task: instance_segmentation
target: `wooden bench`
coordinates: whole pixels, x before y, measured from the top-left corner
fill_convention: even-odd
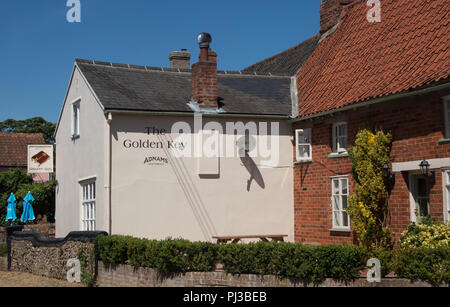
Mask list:
[[[283,242],[285,237],[288,237],[288,235],[243,235],[239,236],[213,236],[213,239],[217,240],[217,244],[227,244],[230,240],[232,244],[236,244],[237,243],[243,239],[260,239],[261,241],[268,242],[271,240],[277,242]]]

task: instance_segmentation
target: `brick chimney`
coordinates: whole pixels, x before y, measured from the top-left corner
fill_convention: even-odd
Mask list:
[[[322,0],[320,8],[320,32],[325,33],[339,23],[342,14],[345,6],[353,2],[355,0]]]
[[[169,57],[170,63],[170,68],[179,69],[190,69],[190,64],[191,54],[185,49],[181,49],[181,51],[175,51],[171,53],[170,53]]]
[[[208,49],[212,40],[211,36],[207,33],[201,33],[198,37],[198,42],[200,46],[200,50],[199,61],[192,65],[192,92],[193,100],[198,103],[201,108],[218,108],[217,71],[217,53]]]

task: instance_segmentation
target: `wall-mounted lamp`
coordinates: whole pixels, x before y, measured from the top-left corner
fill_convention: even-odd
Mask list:
[[[391,190],[395,184],[395,174],[392,174],[390,171],[389,165],[388,164],[384,164],[382,169],[383,171],[383,177],[388,185],[388,189]]]
[[[428,161],[424,160],[419,165],[423,176],[426,177],[433,185],[435,182],[435,171],[429,171],[430,169],[430,165]]]

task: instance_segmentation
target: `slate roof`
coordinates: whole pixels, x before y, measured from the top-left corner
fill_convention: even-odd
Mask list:
[[[448,0],[384,0],[381,7],[382,11],[380,23],[369,23],[366,18],[367,10],[366,1],[361,1],[349,6],[336,31],[320,43],[298,73],[297,78],[300,116],[311,115],[375,98],[394,94],[441,82],[447,82],[450,71],[450,13]]]
[[[191,72],[187,70],[168,69],[131,65],[118,64],[77,59],[76,63],[91,86],[106,110],[162,111],[167,112],[193,112],[187,104],[191,98]],[[291,114],[292,105],[290,92],[291,78],[287,76],[277,76],[246,74],[238,72],[218,72],[218,95],[224,111],[231,114],[278,115],[287,116]]]
[[[39,133],[35,134],[18,133],[6,132],[0,132],[0,166],[13,167],[27,167],[27,159],[28,145],[41,145],[46,144],[43,135]]]
[[[298,45],[269,58],[259,62],[242,70],[245,72],[255,72],[259,74],[264,74],[287,75],[294,76],[310,56],[317,46],[320,38],[319,34],[299,44]]]

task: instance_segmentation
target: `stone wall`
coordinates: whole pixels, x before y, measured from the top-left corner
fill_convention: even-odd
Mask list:
[[[129,265],[116,265],[112,266],[99,262],[98,267],[97,286],[104,287],[204,287],[303,287],[303,284],[296,284],[287,279],[281,280],[275,276],[265,276],[245,274],[239,275],[228,274],[222,271],[210,272],[190,272],[174,276],[170,278],[161,279],[155,270],[148,268],[135,268]],[[338,282],[328,279],[319,287],[429,287],[429,284],[422,282],[411,283],[410,281],[404,279],[390,278],[383,279],[381,283],[370,283],[365,279],[362,278],[350,283]]]
[[[8,261],[7,257],[0,257],[0,271],[4,271],[3,272],[8,270]]]
[[[69,259],[76,258],[81,262],[82,268],[82,272],[85,271],[95,275],[96,269],[96,263],[93,240],[97,235],[105,233],[97,232],[72,232],[66,238],[60,239],[52,239],[41,236],[39,233],[25,232],[21,232],[15,231],[8,237],[9,245],[9,269],[12,271],[29,273],[41,276],[63,280],[67,279],[67,273],[70,268],[66,266]]]

